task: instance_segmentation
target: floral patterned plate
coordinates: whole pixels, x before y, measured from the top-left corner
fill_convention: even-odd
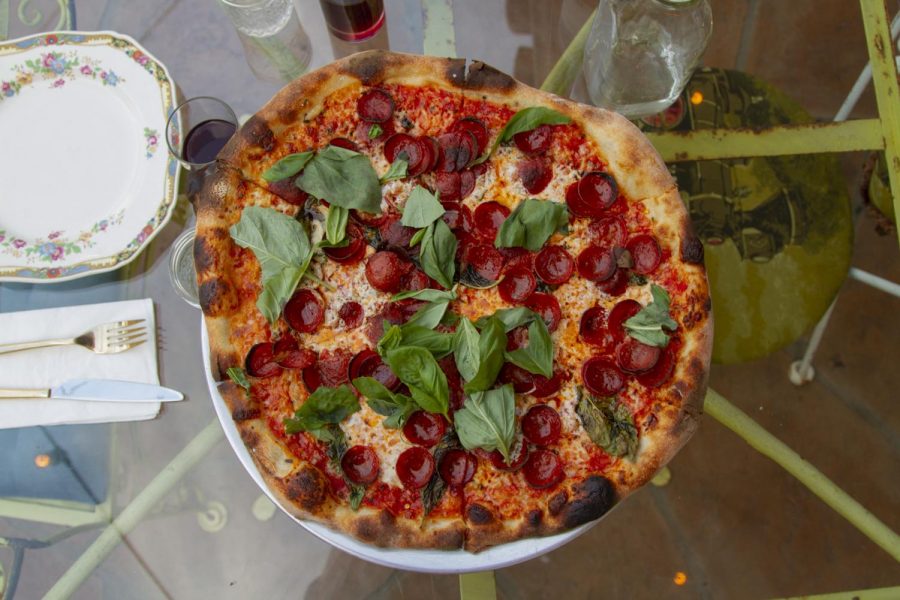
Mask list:
[[[177,162],[167,153],[163,136],[168,115],[175,105],[175,86],[164,66],[126,35],[109,32],[56,32],[0,43],[0,280],[42,283],[70,279],[115,269],[131,261],[169,220],[177,197]]]

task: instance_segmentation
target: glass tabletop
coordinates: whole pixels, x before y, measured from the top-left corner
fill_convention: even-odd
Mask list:
[[[168,253],[175,238],[193,222],[192,209],[182,196],[171,221],[133,263],[117,271],[53,285],[0,284],[0,312],[148,297],[154,300],[158,327],[160,381],[187,397],[148,422],[21,429],[0,439],[19,452],[0,461],[0,546],[0,594],[15,576],[18,598],[42,597],[63,577],[76,598],[243,598],[247,597],[368,598],[459,598],[458,577],[397,571],[361,561],[322,542],[278,510],[252,481],[222,437],[206,385],[200,349],[200,312],[180,299],[169,282]],[[710,418],[670,466],[669,476],[647,486],[586,534],[544,557],[495,572],[498,598],[658,598],[777,597],[900,585],[900,568],[894,560],[787,474]],[[747,363],[714,366],[710,384],[802,454],[892,528],[900,528],[896,392],[900,377],[890,358],[900,352],[896,298],[852,281],[845,286],[818,355],[816,380],[800,388],[788,382],[788,367],[804,350],[801,342]],[[239,114],[254,114],[281,86],[254,76],[237,34],[216,0],[77,1],[71,2],[0,0],[0,21],[7,17],[7,38],[66,25],[81,30],[113,30],[133,37],[166,65],[184,98],[202,95],[222,98]],[[862,23],[855,3],[819,2],[812,20],[813,2],[767,4],[737,0],[713,0],[715,29],[704,64],[753,73],[797,99],[814,118],[831,119],[867,59]],[[528,84],[539,86],[596,5],[588,0],[456,0],[452,6],[457,55],[483,60]],[[312,48],[310,70],[362,49],[381,48],[414,53],[423,52],[423,5],[447,5],[416,0],[385,0],[386,27],[370,41],[354,44],[332,38],[316,0],[293,1]],[[890,280],[900,280],[895,237],[878,234],[885,222],[859,201],[855,189],[869,155],[858,153],[840,158],[840,182],[853,199],[854,265]],[[49,487],[27,490],[33,499],[10,501],[9,472],[18,461],[30,462],[47,447],[74,448]],[[874,98],[864,95],[853,116],[876,116]],[[91,569],[72,566],[88,564],[101,544],[110,554]],[[584,83],[578,78],[571,97],[585,101]],[[123,532],[106,528],[118,516]]]

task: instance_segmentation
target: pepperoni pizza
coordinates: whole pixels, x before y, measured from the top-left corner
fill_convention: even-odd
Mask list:
[[[211,169],[198,199],[195,260],[214,374],[243,439],[273,493],[296,516],[323,523],[379,546],[480,549],[525,537],[554,534],[596,519],[650,478],[686,442],[698,423],[710,356],[711,312],[700,242],[692,233],[673,178],[646,139],[623,117],[532,89],[481,63],[369,51],[339,61],[290,83],[240,129]]]

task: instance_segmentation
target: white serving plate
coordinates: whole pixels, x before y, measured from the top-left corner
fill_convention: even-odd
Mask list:
[[[115,269],[134,259],[171,217],[177,197],[177,161],[168,154],[164,136],[167,118],[175,104],[175,86],[164,66],[130,37],[112,32],[60,32],[35,35],[0,43],[0,281],[43,283],[71,279]]]
[[[214,407],[228,441],[241,463],[262,491],[278,506],[295,521],[315,536],[333,546],[361,559],[391,568],[428,573],[451,574],[491,570],[509,566],[535,558],[551,551],[578,537],[599,521],[594,521],[569,531],[552,536],[526,539],[490,548],[476,554],[461,550],[449,551],[438,550],[386,549],[367,544],[317,523],[303,521],[292,516],[271,493],[242,440],[225,402],[219,392],[211,371],[208,336],[204,322],[201,316],[201,333],[204,370]]]

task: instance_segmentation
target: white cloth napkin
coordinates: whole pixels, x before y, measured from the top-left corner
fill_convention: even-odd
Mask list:
[[[143,318],[148,331],[147,342],[125,352],[102,355],[78,346],[50,347],[0,355],[0,387],[43,388],[52,387],[74,378],[113,379],[158,384],[155,323],[153,305],[150,299],[7,313],[0,313],[0,343],[26,342],[53,338],[74,337],[100,324],[114,321]],[[159,413],[160,403],[91,402],[59,400],[0,400],[0,429],[44,425],[114,422],[152,419]]]

